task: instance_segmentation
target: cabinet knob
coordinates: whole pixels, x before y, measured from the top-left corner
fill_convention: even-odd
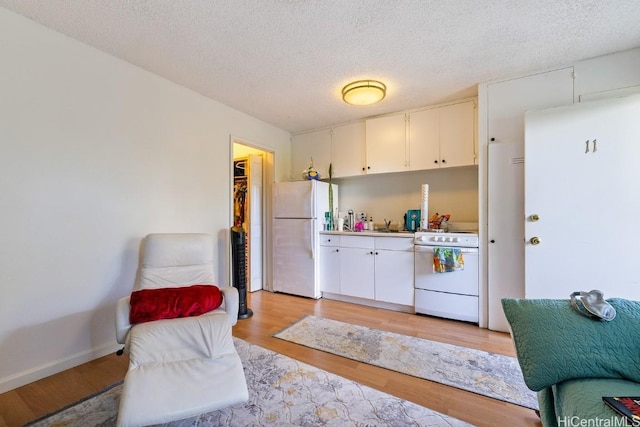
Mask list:
[[[375,255],[378,255],[378,252],[376,250]]]
[[[434,160],[434,163],[437,164],[438,162],[438,160]]]
[[[367,169],[370,169],[369,165],[368,167],[367,165]]]
[[[331,239],[326,240],[329,242],[331,242]]]
[[[489,139],[491,140],[489,141],[495,141],[495,138],[493,137]]]
[[[336,252],[339,252],[339,249],[336,249]]]
[[[370,254],[373,255],[373,251],[371,251]]]
[[[442,163],[446,163],[446,160],[444,159],[441,160]]]
[[[496,240],[492,239],[491,238],[490,243],[495,243],[495,241]]]
[[[362,171],[365,171],[365,167],[364,168],[363,166]]]

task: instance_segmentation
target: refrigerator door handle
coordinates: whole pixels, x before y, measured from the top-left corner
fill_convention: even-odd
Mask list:
[[[311,239],[311,258],[314,259],[315,259],[316,236],[315,228],[312,223],[312,226],[310,227]]]

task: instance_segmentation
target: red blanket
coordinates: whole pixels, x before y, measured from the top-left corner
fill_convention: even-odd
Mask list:
[[[218,287],[214,285],[199,284],[186,287],[151,289],[146,289],[132,292],[130,302],[130,323],[133,324],[162,319],[167,319],[200,315],[218,308],[222,303],[223,296]]]

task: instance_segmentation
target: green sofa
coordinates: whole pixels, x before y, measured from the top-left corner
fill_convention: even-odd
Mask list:
[[[526,385],[532,390],[537,392],[542,426],[565,427],[587,425],[591,426],[622,425],[618,415],[601,401],[603,396],[640,396],[640,302],[614,298],[606,299],[617,311],[617,317],[609,322],[594,320],[581,315],[571,307],[569,300],[545,299],[514,299],[504,298],[501,303],[509,324]]]

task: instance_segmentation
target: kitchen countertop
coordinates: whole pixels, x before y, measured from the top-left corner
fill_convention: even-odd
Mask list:
[[[342,231],[328,231],[324,230],[319,232],[321,233],[319,234],[336,235],[365,236],[382,237],[398,237],[413,238],[415,233],[407,231],[397,232],[393,231],[389,232],[381,231],[368,231],[370,230],[360,232]]]

